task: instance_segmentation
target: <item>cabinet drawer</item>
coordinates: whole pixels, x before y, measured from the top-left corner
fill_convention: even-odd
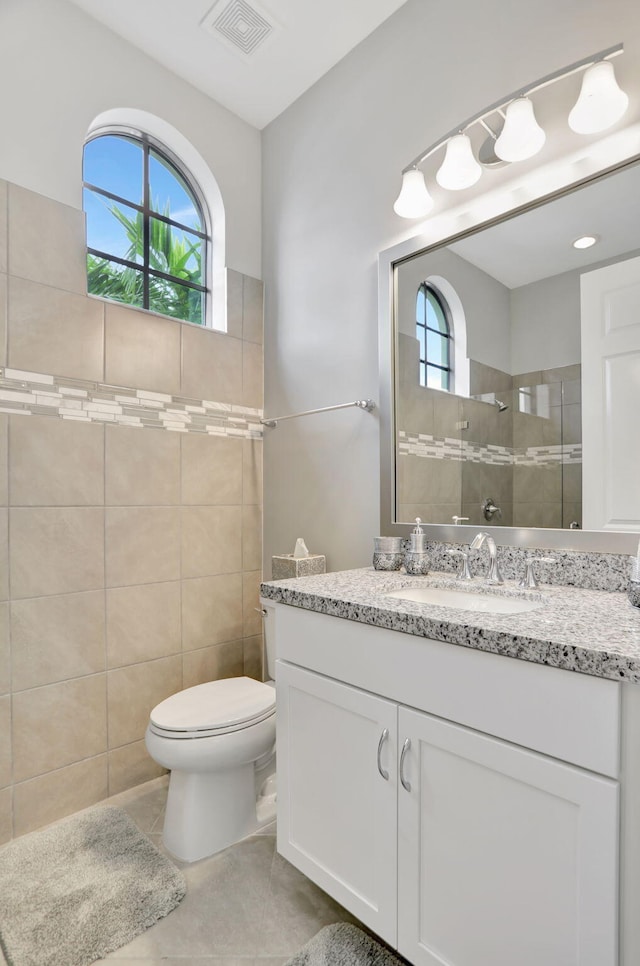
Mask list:
[[[338,618],[264,600],[265,606],[275,608],[277,657],[395,701],[611,777],[619,777],[619,753],[620,686],[614,682]]]

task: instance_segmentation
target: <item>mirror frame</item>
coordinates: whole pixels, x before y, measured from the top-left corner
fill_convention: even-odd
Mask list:
[[[640,154],[634,154],[617,163],[595,171],[583,178],[566,183],[556,190],[537,196],[525,204],[503,207],[499,214],[486,220],[474,216],[474,203],[463,210],[444,213],[445,233],[438,239],[438,228],[428,234],[414,236],[380,253],[378,258],[380,461],[380,535],[408,536],[413,524],[396,522],[396,440],[397,432],[395,407],[396,338],[394,325],[396,312],[395,266],[420,254],[425,254],[553,201],[590,184],[617,173],[640,162]],[[637,531],[597,531],[486,526],[482,529],[491,534],[499,545],[526,548],[564,549],[605,553],[635,554],[640,537]],[[424,524],[429,539],[448,543],[469,543],[479,528],[467,525]],[[467,224],[462,230],[455,231],[456,220]]]

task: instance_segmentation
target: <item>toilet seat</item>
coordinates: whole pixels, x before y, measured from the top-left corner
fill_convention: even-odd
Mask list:
[[[151,731],[159,736],[177,740],[209,737],[239,731],[252,726],[275,714],[275,690],[267,685],[247,677],[239,677],[210,682],[192,687],[173,695],[161,702],[151,711],[149,727]]]

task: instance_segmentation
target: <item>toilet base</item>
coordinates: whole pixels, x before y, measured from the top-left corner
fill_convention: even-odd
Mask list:
[[[171,771],[163,834],[163,844],[175,858],[185,862],[193,862],[217,853],[245,837],[254,833],[275,819],[275,796],[271,787],[264,788],[266,793],[256,798],[256,776],[253,762],[227,771],[214,773]]]

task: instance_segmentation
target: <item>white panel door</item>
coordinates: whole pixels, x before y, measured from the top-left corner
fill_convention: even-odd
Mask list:
[[[640,257],[636,257],[581,275],[583,469],[583,524],[585,529],[640,530],[640,433],[637,428],[640,411]]]
[[[278,813],[277,844],[281,854],[391,945],[396,946],[397,850],[397,706],[392,702],[280,661],[276,663],[277,699]]]
[[[422,713],[402,708],[399,713],[399,743],[411,742],[400,771],[410,790],[399,787],[398,951],[418,966],[617,966],[617,863],[618,783]]]

